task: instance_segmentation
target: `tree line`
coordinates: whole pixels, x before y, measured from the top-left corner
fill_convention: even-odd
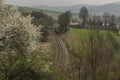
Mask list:
[[[117,50],[119,49],[120,45],[117,41],[115,37],[116,35],[111,34],[111,31],[116,31],[114,32],[118,33],[118,29],[116,27],[117,19],[115,15],[111,15],[107,12],[104,13],[101,20],[101,16],[94,15],[90,18],[89,12],[87,8],[86,7],[82,7],[80,10],[79,16],[82,21],[80,22],[82,22],[81,26],[86,30],[86,33],[80,37],[75,38],[76,35],[70,35],[64,39],[67,45],[67,48],[69,52],[69,54],[70,60],[69,58],[70,63],[67,67],[66,71],[65,71],[68,78],[68,80],[119,80],[120,78],[120,63],[119,65],[120,59],[118,58],[116,58],[116,54],[120,53]],[[59,26],[61,28],[65,31],[67,28],[70,28],[71,18],[70,16],[65,17],[65,15],[66,12],[62,14],[59,17],[58,22],[60,19]],[[64,22],[66,17],[67,20],[68,19],[69,23],[68,22]],[[74,47],[73,44],[77,45],[77,48]],[[117,36],[118,38],[120,37],[118,36]],[[104,29],[106,30],[101,30]],[[69,27],[68,26],[69,24]],[[87,37],[84,37],[85,36]]]
[[[30,12],[22,12],[23,16],[28,16],[29,14],[32,18],[33,16],[32,24],[36,25],[37,26],[42,25],[43,27],[41,29],[42,35],[42,39],[41,37],[40,41],[45,42],[46,42],[49,34],[48,29],[52,26],[54,26],[55,20],[50,16],[49,16],[43,12],[41,11],[34,11]]]
[[[117,33],[118,33],[118,29],[120,28],[116,27],[116,24],[119,24],[119,18],[114,15],[109,14],[111,13],[105,12],[104,13],[102,16],[98,15],[93,14],[95,15],[93,15],[89,14],[89,10],[85,7],[82,7],[80,10],[79,14],[78,18],[79,16],[79,20],[75,19],[72,19],[72,15],[70,11],[66,11],[66,12],[61,14],[58,18],[59,27],[59,29],[60,27],[59,32],[61,31],[62,32],[63,31],[64,32],[68,30],[69,30],[70,26],[71,26],[71,22],[75,22],[73,23],[77,22],[78,24],[74,26],[77,26],[79,28],[91,28],[89,26],[93,24],[97,26],[97,28],[102,29],[104,29],[116,32]]]

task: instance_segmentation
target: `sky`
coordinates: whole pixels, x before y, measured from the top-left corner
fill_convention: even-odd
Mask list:
[[[8,4],[12,4],[22,6],[28,6],[41,5],[54,6],[69,6],[79,4],[88,4],[97,5],[101,5],[114,2],[118,2],[119,1],[120,3],[120,0],[6,0],[7,5]]]

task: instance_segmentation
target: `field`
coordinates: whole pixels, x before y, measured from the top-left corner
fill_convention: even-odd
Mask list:
[[[66,43],[68,40],[69,43],[67,44],[71,44],[71,45],[75,50],[76,48],[76,52],[77,51],[80,49],[79,44],[82,39],[84,40],[85,38],[86,40],[89,34],[89,30],[85,29],[79,29],[71,28],[67,35],[69,36],[66,38]],[[107,33],[108,33],[113,37],[109,39],[111,40],[111,41],[116,54],[115,56],[118,58],[120,58],[120,36],[116,35],[117,34],[111,31],[100,30],[100,34],[104,35],[102,36],[105,37],[106,37]]]

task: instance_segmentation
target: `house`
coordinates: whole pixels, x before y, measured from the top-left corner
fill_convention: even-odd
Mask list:
[[[117,29],[119,29],[120,31],[120,24],[116,24]]]

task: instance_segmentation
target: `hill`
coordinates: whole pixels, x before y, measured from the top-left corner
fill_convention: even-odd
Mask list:
[[[27,12],[38,11],[42,11],[46,14],[53,17],[56,21],[57,20],[59,15],[63,13],[61,12],[55,11],[44,9],[33,8],[25,7],[19,7],[19,10],[22,12]],[[72,13],[72,18],[77,18],[78,19],[79,18],[77,13]]]
[[[31,6],[32,8],[36,8],[50,10],[55,11],[64,12],[68,10],[71,10],[73,14],[74,13],[78,13],[79,9],[84,6],[89,7],[93,7],[93,5],[79,4],[80,5],[67,6],[48,6],[42,5],[38,6],[40,5],[36,6]]]
[[[28,12],[37,11],[41,11],[48,15],[53,17],[54,19],[58,19],[57,18],[61,13],[60,12],[47,10],[42,9],[38,9],[26,7],[19,7],[19,10],[22,12]]]
[[[101,6],[91,7],[89,8],[91,12],[98,14],[100,14],[100,15],[104,13],[104,12],[108,12],[112,14],[114,14],[118,16],[120,15],[120,2],[116,3],[114,3],[106,4]]]
[[[120,15],[120,2],[114,2],[116,3],[111,3],[98,6],[99,5],[92,5],[82,4],[71,6],[54,6],[54,7],[42,5],[43,6],[31,6],[32,8],[36,8],[49,10],[63,12],[67,10],[69,10],[73,13],[79,13],[81,7],[86,6],[89,10],[90,14],[100,14],[101,15],[105,12],[109,12],[109,13],[117,15],[117,16]]]

